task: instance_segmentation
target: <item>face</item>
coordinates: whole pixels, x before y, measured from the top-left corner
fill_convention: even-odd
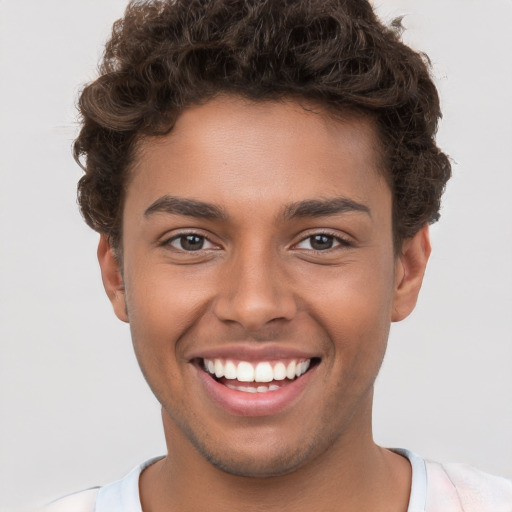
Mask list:
[[[104,237],[98,252],[106,288],[118,317],[130,323],[134,346],[143,373],[162,406],[167,438],[180,439],[181,446],[229,473],[254,476],[283,475],[371,436],[371,405],[373,385],[385,351],[390,322],[402,318],[412,309],[428,254],[425,232],[395,259],[392,241],[392,195],[379,168],[378,142],[371,122],[362,118],[333,121],[319,109],[307,110],[295,102],[254,103],[226,96],[183,112],[170,136],[143,142],[127,190],[123,219],[123,278]],[[411,251],[417,255],[423,246],[423,260],[407,256]]]

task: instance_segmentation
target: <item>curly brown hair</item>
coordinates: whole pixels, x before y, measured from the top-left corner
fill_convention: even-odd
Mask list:
[[[79,99],[82,127],[74,146],[74,156],[86,172],[78,184],[78,199],[84,219],[94,229],[107,235],[115,248],[121,241],[123,198],[129,169],[136,156],[137,143],[144,137],[168,134],[180,113],[189,106],[207,101],[220,93],[234,94],[258,101],[298,98],[321,103],[333,114],[354,111],[372,116],[378,128],[387,178],[393,194],[393,223],[395,247],[403,240],[412,236],[426,223],[438,221],[441,196],[452,171],[449,159],[436,145],[435,136],[441,114],[438,95],[430,75],[428,58],[402,43],[395,23],[390,29],[380,23],[367,0],[155,0],[130,2],[123,18],[114,23],[111,40],[106,45],[99,78],[85,87]]]

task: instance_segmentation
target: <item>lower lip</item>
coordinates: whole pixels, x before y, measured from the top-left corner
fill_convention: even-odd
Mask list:
[[[208,374],[197,366],[196,370],[207,392],[215,403],[230,413],[242,416],[265,416],[279,413],[297,401],[304,392],[316,369],[315,366],[303,375],[292,382],[276,390],[259,393],[252,393],[234,390],[216,381]]]

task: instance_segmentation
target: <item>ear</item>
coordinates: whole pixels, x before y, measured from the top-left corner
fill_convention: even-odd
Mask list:
[[[395,266],[395,284],[393,304],[393,310],[391,320],[394,322],[400,321],[407,317],[414,309],[422,283],[425,270],[431,252],[428,225],[424,225],[412,238],[408,239],[403,242],[400,255],[397,258]]]
[[[98,247],[97,254],[101,270],[103,284],[108,297],[112,304],[115,313],[118,318],[125,322],[129,321],[126,307],[125,292],[123,279],[119,262],[110,243],[105,235],[101,235]]]

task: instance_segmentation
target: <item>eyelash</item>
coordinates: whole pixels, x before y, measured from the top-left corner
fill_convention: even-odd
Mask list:
[[[327,237],[332,240],[333,243],[337,241],[337,245],[324,249],[317,249],[311,248],[310,251],[317,253],[322,253],[329,252],[338,248],[348,248],[353,246],[352,242],[345,238],[339,236],[339,234],[335,234],[330,232],[321,231],[312,233],[301,239],[298,243],[293,246],[296,247],[304,241],[313,239],[315,237]]]
[[[199,252],[205,250],[210,250],[211,248],[204,249],[203,246],[196,250],[187,250],[183,248],[173,247],[172,242],[179,241],[181,238],[182,242],[188,237],[196,237],[202,240],[203,244],[207,242],[213,245],[215,245],[208,237],[203,234],[192,231],[185,232],[179,233],[164,241],[160,245],[169,247],[170,246],[177,251],[182,252],[186,252],[190,253]]]
[[[215,245],[206,235],[192,231],[188,231],[177,234],[162,242],[162,246],[171,247],[177,251],[181,252],[190,253],[198,252],[206,250],[210,250],[213,248],[203,248],[203,246],[195,250],[186,250],[183,246],[183,241],[188,237],[194,236],[202,240],[202,245],[208,243]],[[352,247],[353,244],[348,240],[330,232],[321,231],[309,234],[308,236],[304,237],[296,244],[292,247],[297,249],[299,245],[308,240],[311,240],[315,237],[325,237],[329,238],[331,243],[336,243],[336,245],[322,249],[316,249],[312,247],[307,251],[312,251],[316,253],[320,253],[329,252],[339,247],[346,248]],[[181,247],[174,247],[172,243],[181,240]]]

